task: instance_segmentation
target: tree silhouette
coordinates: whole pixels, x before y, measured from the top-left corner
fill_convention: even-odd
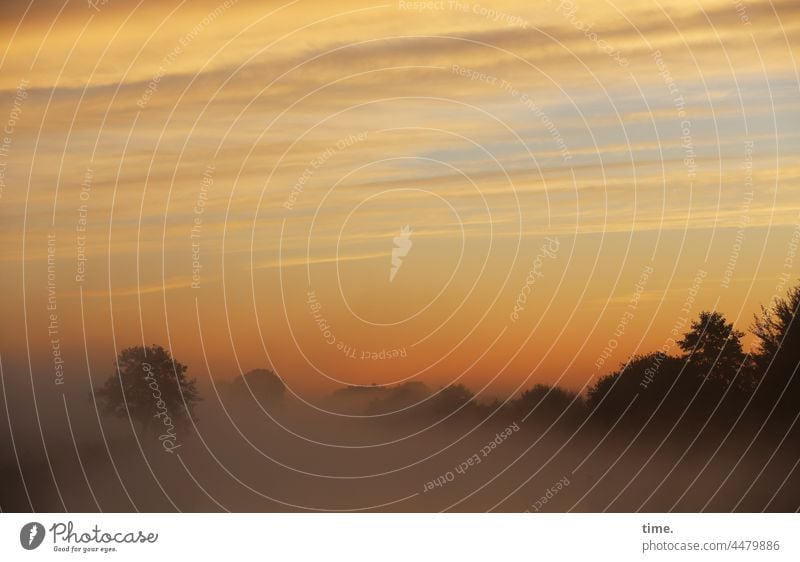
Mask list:
[[[723,314],[716,311],[701,311],[697,321],[692,322],[690,330],[677,343],[684,352],[684,357],[695,369],[698,376],[707,376],[707,380],[729,384],[736,376],[737,371],[744,367],[745,357],[742,347],[741,339],[745,334],[735,329],[732,323],[727,322]],[[746,376],[740,376],[739,380],[743,382]]]
[[[641,355],[634,355],[617,370],[600,378],[587,392],[587,405],[597,418],[606,422],[616,422],[624,413],[631,428],[646,420],[658,408],[657,423],[672,423],[683,409],[696,389],[697,381],[683,371],[684,363],[680,358],[660,352]]]
[[[569,391],[556,386],[550,386],[542,384],[537,384],[526,390],[517,398],[510,403],[510,407],[516,418],[547,423],[551,423],[560,417],[565,421],[574,421],[583,416],[583,401],[576,397],[575,393]]]
[[[460,414],[474,413],[477,407],[474,401],[474,395],[464,384],[458,383],[440,389],[436,395],[430,400],[429,405],[435,415],[440,416],[448,416],[456,412]]]
[[[755,321],[751,331],[759,340],[760,348],[759,363],[765,368],[781,351],[784,359],[794,358],[795,365],[800,358],[800,325],[794,321],[800,305],[800,285],[789,290],[787,298],[777,298],[771,309],[761,306],[762,315],[755,315]]]
[[[235,379],[231,384],[231,390],[234,395],[239,398],[246,398],[250,400],[254,399],[263,406],[275,406],[281,402],[286,391],[286,387],[282,380],[273,371],[266,369],[254,369]]]
[[[156,432],[177,427],[185,427],[193,417],[194,406],[200,399],[195,380],[186,378],[187,366],[173,359],[169,351],[158,345],[130,347],[120,352],[116,360],[116,370],[95,393],[100,403],[102,413],[119,417],[128,417],[137,423],[142,434],[150,430]]]
[[[800,326],[795,319],[800,308],[800,285],[789,290],[786,298],[778,298],[770,309],[762,306],[762,314],[756,317],[751,332],[759,339],[759,352],[756,357],[756,362],[759,368],[759,387],[756,404],[764,412],[776,409],[771,418],[788,423],[800,410],[800,375],[797,371],[800,364]]]
[[[366,413],[372,415],[380,414],[399,411],[419,403],[426,397],[430,395],[430,390],[424,383],[417,381],[408,381],[397,385],[387,388],[385,393],[375,398],[368,404]]]

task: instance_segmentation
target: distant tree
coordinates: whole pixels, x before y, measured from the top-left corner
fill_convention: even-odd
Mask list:
[[[338,413],[343,413],[357,415],[362,415],[367,413],[371,403],[387,394],[387,387],[373,384],[371,385],[349,385],[345,387],[337,389],[323,399],[322,404],[324,407]]]
[[[382,414],[390,412],[394,412],[408,408],[423,401],[426,397],[430,395],[430,390],[424,383],[417,381],[408,381],[394,386],[388,387],[386,392],[375,398],[369,403],[366,413],[370,415]]]
[[[260,404],[266,406],[273,406],[281,402],[286,391],[286,387],[282,380],[273,371],[266,369],[254,369],[236,378],[231,385],[231,390],[236,397],[254,399]]]
[[[193,411],[196,404],[201,399],[196,388],[196,381],[186,376],[187,366],[173,359],[170,353],[161,346],[133,346],[120,352],[116,360],[116,370],[95,393],[103,414],[129,418],[138,424],[141,434],[149,430],[158,431],[165,427],[183,427],[194,417]]]
[[[574,421],[582,412],[584,404],[582,399],[574,393],[556,386],[550,386],[542,384],[537,384],[526,390],[517,398],[511,402],[510,406],[516,417],[521,420],[527,416],[529,420],[537,420],[550,423],[562,416],[561,419]]]
[[[430,406],[436,415],[448,415],[457,411],[461,413],[473,412],[478,406],[474,403],[474,394],[464,385],[459,383],[442,388],[438,392],[430,401]]]
[[[685,353],[684,357],[694,368],[695,374],[705,377],[712,381],[718,381],[728,385],[740,371],[737,381],[743,384],[747,376],[748,367],[745,363],[746,356],[743,351],[741,340],[745,333],[735,329],[732,323],[727,322],[723,314],[718,312],[702,311],[696,321],[692,322],[690,331],[684,334],[683,338],[677,342],[679,346]]]

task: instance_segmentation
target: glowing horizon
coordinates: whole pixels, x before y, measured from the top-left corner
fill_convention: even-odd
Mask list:
[[[798,70],[790,37],[800,28],[797,3],[670,2],[605,4],[493,2],[490,10],[477,3],[251,2],[227,0],[140,6],[133,2],[4,7],[0,15],[0,125],[0,215],[3,258],[2,358],[7,365],[27,364],[44,379],[55,377],[53,340],[58,340],[65,384],[104,375],[117,350],[146,342],[165,345],[201,380],[230,378],[256,367],[271,367],[297,391],[312,393],[341,384],[388,384],[417,379],[439,386],[458,381],[487,394],[509,392],[543,381],[579,390],[632,355],[661,349],[679,320],[713,308],[745,331],[761,305],[782,294],[800,278],[796,254],[800,231]]]

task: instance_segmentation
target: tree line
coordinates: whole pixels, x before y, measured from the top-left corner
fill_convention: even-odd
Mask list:
[[[347,386],[332,393],[325,401],[330,407],[361,414],[406,413],[417,417],[426,413],[433,417],[510,418],[532,423],[618,425],[635,429],[679,428],[694,431],[706,428],[753,427],[785,438],[793,430],[800,411],[800,384],[796,375],[800,360],[800,325],[794,321],[800,305],[800,285],[768,307],[762,306],[749,329],[758,341],[751,351],[745,352],[742,342],[743,334],[720,311],[701,311],[677,344],[680,353],[670,354],[662,351],[633,355],[616,370],[598,379],[583,393],[538,383],[507,402],[480,403],[468,388],[461,383],[434,390],[419,381],[392,386]],[[196,420],[196,407],[201,400],[196,381],[187,377],[187,366],[174,359],[164,347],[154,345],[125,348],[115,360],[115,372],[93,393],[104,414],[132,419],[140,432],[162,431],[166,415],[170,426],[186,428]],[[266,412],[277,412],[286,392],[285,384],[271,370],[259,369],[243,375],[225,387],[228,396],[251,398]]]

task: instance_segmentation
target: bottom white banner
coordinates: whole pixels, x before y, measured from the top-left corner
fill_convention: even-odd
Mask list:
[[[86,560],[141,561],[143,557],[155,560],[191,556],[206,560],[214,558],[348,561],[471,560],[549,560],[585,556],[587,560],[770,560],[800,560],[798,545],[799,514],[55,514],[51,513],[19,514],[0,514],[0,560]]]

